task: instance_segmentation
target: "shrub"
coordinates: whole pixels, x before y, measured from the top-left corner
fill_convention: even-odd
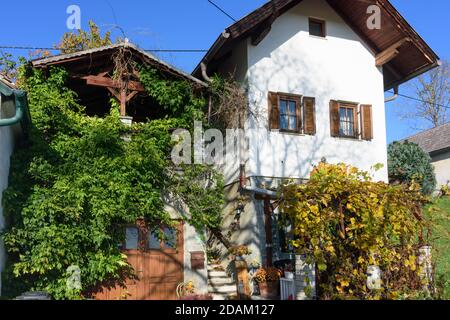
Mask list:
[[[280,280],[281,276],[281,271],[278,269],[274,267],[269,267],[265,268],[261,268],[257,270],[254,276],[254,280],[259,283],[276,281]]]
[[[294,237],[292,244],[299,254],[306,254],[309,263],[315,261],[318,272],[318,297],[322,299],[377,299],[381,298],[390,299],[407,296],[413,293],[420,292],[422,287],[418,266],[417,249],[421,243],[423,227],[421,209],[424,199],[417,184],[392,186],[381,182],[377,183],[372,182],[368,173],[362,172],[357,169],[343,164],[333,165],[321,163],[312,173],[309,181],[304,185],[291,184],[284,186],[282,190],[283,198],[280,204],[280,209],[283,216],[293,223]],[[367,268],[372,265],[378,265],[382,271],[382,290],[370,291],[367,287]]]
[[[389,145],[388,150],[388,163],[389,179],[391,183],[402,183],[409,184],[414,181],[420,185],[422,193],[429,195],[435,190],[436,184],[436,180],[433,167],[430,162],[431,160],[430,156],[420,148],[417,144],[406,141],[404,142],[395,142]]]

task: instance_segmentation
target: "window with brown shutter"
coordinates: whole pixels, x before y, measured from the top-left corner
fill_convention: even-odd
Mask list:
[[[271,130],[275,130],[279,129],[279,122],[280,118],[278,102],[278,94],[273,92],[269,92],[268,95],[268,101],[269,121],[269,129]]]
[[[373,127],[372,110],[372,106],[370,105],[361,105],[360,109],[361,123],[361,137],[363,140],[367,140],[369,141],[373,139]]]
[[[315,134],[315,102],[314,98],[305,98],[306,100],[302,101],[302,96],[294,94],[280,93],[269,92],[268,96],[269,110],[269,126],[270,130],[279,130],[282,132],[303,133],[313,135]],[[308,110],[305,114],[305,106]],[[307,132],[305,126],[308,125]],[[303,122],[307,120],[307,124]],[[307,115],[308,119],[305,118]]]
[[[304,125],[304,133],[308,135],[315,135],[316,133],[315,106],[315,98],[308,97],[304,97],[303,99]]]
[[[331,136],[334,137],[339,137],[340,135],[340,127],[339,106],[339,102],[331,99],[330,104],[330,122]]]

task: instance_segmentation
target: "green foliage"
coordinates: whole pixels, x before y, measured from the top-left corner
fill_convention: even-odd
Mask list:
[[[440,299],[449,300],[450,298],[450,196],[447,195],[434,200],[434,202],[426,207],[425,215],[431,226],[433,231],[430,243],[433,249],[433,258],[435,265],[436,288]]]
[[[318,269],[318,294],[321,299],[371,299],[404,297],[421,290],[421,281],[418,274],[420,270],[416,256],[418,241],[421,237],[422,225],[420,212],[421,204],[425,201],[418,190],[418,186],[391,186],[381,182],[377,183],[372,182],[368,174],[343,164],[331,165],[322,163],[312,172],[310,180],[304,185],[289,184],[282,189],[284,199],[280,205],[281,211],[293,224],[295,240],[293,244],[297,251],[315,261]],[[366,272],[369,265],[376,265],[381,268],[383,285],[381,290],[370,291],[366,285]]]
[[[220,207],[223,200],[222,179],[212,168],[200,166],[186,168],[184,175],[175,175],[169,157],[172,145],[170,130],[179,127],[190,129],[192,119],[202,116],[202,99],[195,97],[183,81],[170,83],[164,79],[158,78],[158,73],[149,69],[142,72],[149,94],[167,107],[167,116],[162,119],[134,125],[131,129],[122,125],[117,108],[111,108],[110,114],[104,118],[90,117],[85,115],[83,106],[79,105],[76,94],[65,86],[67,74],[64,70],[53,68],[46,77],[38,70],[23,65],[20,71],[21,84],[28,92],[30,110],[33,121],[33,127],[27,145],[19,147],[13,156],[9,187],[4,194],[5,211],[8,227],[4,235],[5,245],[9,253],[11,263],[6,273],[4,288],[11,296],[20,293],[14,290],[47,290],[55,299],[75,299],[90,295],[97,287],[110,282],[121,284],[132,272],[118,246],[124,239],[123,226],[143,218],[150,227],[156,229],[161,225],[170,225],[172,220],[165,208],[165,195],[170,193],[183,200],[191,212],[185,218],[201,230],[220,223]],[[71,266],[77,266],[81,269],[82,291],[69,290],[66,285],[67,276],[66,269]],[[203,189],[205,176],[211,189]],[[187,104],[187,108],[183,111],[182,104]],[[23,286],[15,287],[19,281]]]
[[[0,51],[0,74],[5,76],[10,79],[14,79],[16,75],[16,71],[17,63],[11,54],[6,52]]]
[[[436,184],[436,180],[433,167],[430,162],[431,160],[430,156],[425,152],[416,144],[406,141],[402,143],[398,142],[391,143],[388,148],[388,169],[390,182],[398,182],[408,184],[415,182],[421,186],[421,190],[424,194],[429,195],[435,190]]]

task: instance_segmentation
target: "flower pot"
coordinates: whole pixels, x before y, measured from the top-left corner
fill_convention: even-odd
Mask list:
[[[259,287],[261,296],[262,298],[274,300],[274,299],[278,299],[279,297],[280,292],[279,281],[272,281],[268,282],[263,282],[259,283]]]

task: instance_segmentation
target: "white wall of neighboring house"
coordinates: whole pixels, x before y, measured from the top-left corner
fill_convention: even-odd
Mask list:
[[[313,165],[318,163],[324,157],[330,163],[344,162],[365,170],[370,170],[372,166],[378,163],[384,164],[384,168],[375,174],[375,180],[387,181],[387,152],[383,76],[381,68],[375,67],[375,56],[364,43],[324,0],[305,0],[275,21],[269,34],[258,46],[254,46],[248,41],[247,50],[248,54],[247,58],[250,105],[260,113],[259,121],[249,124],[249,128],[262,128],[260,132],[251,134],[247,176],[308,178]],[[316,98],[316,118],[317,134],[313,136],[303,136],[281,133],[270,133],[269,143],[264,143],[262,137],[266,132],[268,110],[267,91],[298,94]],[[329,104],[330,100],[341,100],[373,105],[373,123],[374,139],[370,141],[361,141],[331,137]],[[309,16],[326,20],[327,39],[310,36],[308,22]]]
[[[5,225],[2,202],[3,196],[3,191],[7,188],[8,184],[9,173],[10,165],[10,158],[13,151],[14,143],[14,127],[0,127],[0,230],[4,229]],[[0,119],[7,117],[9,117],[11,107],[4,103],[2,103],[2,98],[0,94]],[[6,258],[5,253],[3,241],[0,237],[0,275],[3,270]],[[0,278],[0,296],[1,294],[2,285],[1,282],[1,276]]]
[[[431,163],[434,166],[436,178],[437,181],[436,188],[439,189],[444,185],[449,185],[450,181],[450,151],[440,153],[431,157],[432,159]]]

